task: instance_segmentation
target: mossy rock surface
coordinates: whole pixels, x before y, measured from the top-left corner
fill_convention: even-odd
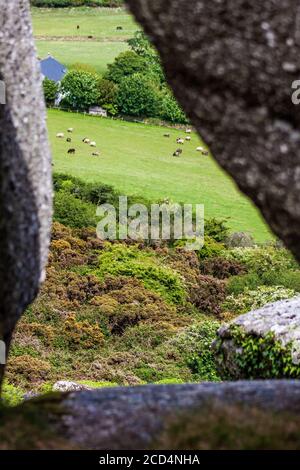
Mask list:
[[[218,331],[216,340],[213,344],[218,371],[223,378],[239,379],[300,378],[300,296],[291,299],[273,303],[255,311],[240,316],[227,325],[223,325]]]

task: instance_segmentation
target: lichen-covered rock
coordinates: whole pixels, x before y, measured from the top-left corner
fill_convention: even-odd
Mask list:
[[[37,60],[32,33],[29,4],[28,0],[0,0],[0,79],[5,83],[6,95],[6,104],[0,104],[0,277],[0,340],[5,341],[7,353],[15,324],[27,306],[34,298],[44,274],[44,267],[46,262],[50,235],[51,203],[51,195],[52,191],[50,154],[47,137],[45,107],[43,98],[41,74]],[[0,383],[2,378],[4,367],[0,365]]]
[[[86,390],[91,390],[91,388],[83,384],[80,384],[76,382],[66,381],[58,381],[52,386],[53,391],[58,392],[70,392]]]
[[[221,375],[227,378],[265,378],[300,377],[300,296],[294,298],[269,304],[262,308],[240,316],[228,324],[222,326],[218,331],[218,338],[213,344],[216,359]]]

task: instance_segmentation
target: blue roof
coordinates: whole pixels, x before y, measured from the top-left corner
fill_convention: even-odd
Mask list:
[[[54,81],[57,82],[61,81],[64,76],[67,72],[67,70],[65,66],[57,61],[53,57],[49,56],[49,57],[45,59],[40,62],[42,74],[49,79]]]

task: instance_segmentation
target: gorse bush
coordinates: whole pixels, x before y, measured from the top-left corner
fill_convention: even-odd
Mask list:
[[[63,190],[56,193],[54,199],[54,220],[70,227],[74,228],[89,227],[89,226],[96,227],[96,223],[97,223],[95,206],[90,203],[82,201],[73,195]]]

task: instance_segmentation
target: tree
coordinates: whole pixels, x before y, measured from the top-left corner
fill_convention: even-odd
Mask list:
[[[98,80],[98,104],[108,111],[109,113],[113,115],[117,113],[117,104],[118,86],[113,82],[109,80],[103,79]]]
[[[56,82],[53,81],[46,78],[43,81],[43,87],[45,100],[47,105],[54,105],[56,99],[58,95],[59,88]]]
[[[130,39],[126,42],[130,45],[131,50],[141,57],[147,60],[148,66],[152,71],[155,74],[159,77],[160,82],[165,82],[165,76],[161,65],[161,61],[159,56],[155,48],[153,47],[145,33],[142,31],[136,31],[133,38]]]
[[[142,57],[132,51],[127,51],[122,53],[117,57],[113,63],[108,65],[108,70],[104,78],[114,82],[119,85],[123,79],[136,73],[146,73],[148,68],[148,64],[145,58]]]
[[[186,124],[188,121],[186,116],[182,109],[175,98],[172,92],[169,88],[165,87],[162,93],[161,108],[161,118],[172,123],[179,123]]]
[[[98,84],[99,80],[98,76],[89,72],[77,70],[72,70],[64,77],[61,83],[61,91],[64,96],[63,101],[64,105],[71,108],[81,110],[87,110],[92,105],[97,104],[99,95]]]
[[[160,101],[159,91],[151,79],[146,75],[139,73],[137,73],[124,79],[120,84],[118,96],[118,106],[121,113],[129,115],[154,117],[159,115]]]

